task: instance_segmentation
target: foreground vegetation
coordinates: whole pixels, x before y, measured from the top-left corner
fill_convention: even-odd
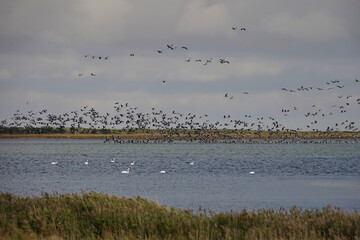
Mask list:
[[[302,210],[294,207],[289,210],[280,210],[276,212],[272,210],[267,210],[215,213],[201,210],[196,215],[190,210],[179,210],[158,205],[157,203],[138,197],[134,198],[117,197],[95,192],[76,194],[43,194],[39,197],[23,197],[0,192],[0,239],[360,239],[360,217],[357,211],[353,213],[348,213],[338,208],[328,207],[321,210]]]

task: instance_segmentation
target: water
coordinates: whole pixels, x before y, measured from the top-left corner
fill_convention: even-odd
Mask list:
[[[100,140],[44,140],[4,140],[0,141],[0,191],[29,196],[56,191],[60,193],[87,191],[95,191],[130,197],[138,195],[156,201],[161,204],[178,208],[198,210],[199,206],[218,212],[223,211],[268,208],[278,209],[282,207],[288,208],[294,205],[303,208],[323,208],[329,204],[351,211],[360,208],[360,143],[300,144],[207,144],[178,142],[169,144],[105,144]],[[131,167],[130,174],[120,174],[129,167]],[[52,161],[57,161],[58,165],[51,165]],[[115,164],[109,161],[116,157]],[[165,170],[166,174],[160,174],[160,170]],[[250,175],[249,171],[255,171],[255,175]],[[90,161],[88,165],[83,164],[86,160]],[[129,166],[134,160],[135,166]],[[189,164],[194,160],[194,165]]]

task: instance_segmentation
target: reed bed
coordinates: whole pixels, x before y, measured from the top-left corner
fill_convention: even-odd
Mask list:
[[[88,192],[90,193],[72,194],[44,193],[40,196],[24,197],[0,192],[0,239],[360,239],[360,216],[356,210],[351,213],[345,212],[339,208],[327,207],[321,210],[302,210],[295,207],[288,210],[282,209],[276,211],[264,209],[256,211],[249,211],[216,213],[200,209],[196,214],[191,210],[183,210],[166,207],[140,197],[130,198],[112,196],[102,193]]]

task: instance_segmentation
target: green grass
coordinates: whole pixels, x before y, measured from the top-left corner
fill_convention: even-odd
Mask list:
[[[161,206],[156,203],[139,197],[133,198],[118,197],[96,192],[76,194],[43,194],[39,197],[23,197],[0,192],[0,239],[360,239],[360,217],[357,211],[349,213],[337,208],[327,207],[321,210],[302,210],[295,207],[288,210],[283,209],[278,211],[266,210],[217,213],[201,210],[196,214],[189,210],[182,210]]]

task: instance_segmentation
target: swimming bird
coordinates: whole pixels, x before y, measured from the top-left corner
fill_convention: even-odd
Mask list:
[[[189,165],[194,165],[194,161],[193,161],[189,163],[191,164]]]
[[[116,158],[114,157],[110,162],[114,163]]]
[[[250,171],[249,174],[252,175],[256,173],[254,171]]]
[[[84,162],[86,166],[87,164],[88,166],[88,160],[87,160]]]
[[[162,170],[159,172],[162,174],[166,173],[166,171]]]
[[[133,166],[134,164],[135,166],[135,161],[134,161],[129,164]]]
[[[237,30],[237,27],[232,27],[232,30]]]
[[[52,165],[55,165],[59,163],[56,161],[51,162]]]
[[[124,170],[120,173],[125,174],[129,174],[130,168],[126,169],[128,170]]]
[[[91,76],[97,76],[93,73],[91,73]]]

